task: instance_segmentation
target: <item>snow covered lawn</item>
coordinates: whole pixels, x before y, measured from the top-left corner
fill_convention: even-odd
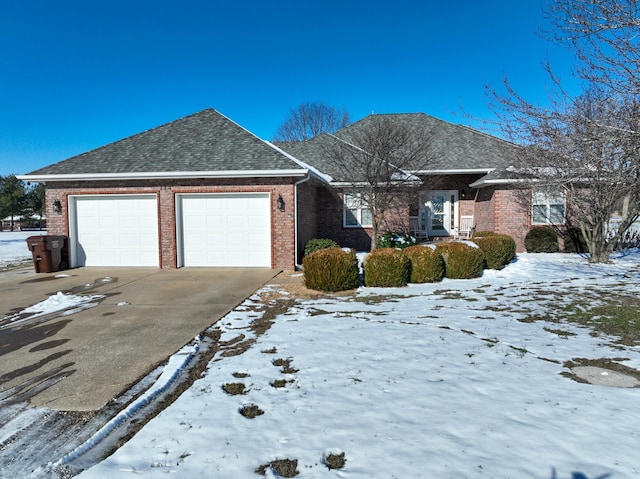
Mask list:
[[[486,271],[483,278],[393,289],[361,288],[355,294],[301,299],[260,335],[249,328],[261,315],[261,295],[285,295],[284,291],[267,287],[216,324],[224,341],[257,340],[246,352],[238,355],[217,355],[202,378],[109,458],[78,475],[81,479],[141,477],[230,478],[259,478],[258,469],[268,477],[277,477],[272,464],[289,458],[301,478],[500,478],[579,479],[640,477],[640,389],[585,384],[572,379],[567,362],[608,359],[640,371],[639,345],[624,345],[590,327],[566,320],[574,313],[589,314],[590,309],[623,296],[635,301],[640,293],[640,253],[617,258],[613,264],[593,266],[577,255],[519,254],[517,261],[501,271]],[[328,469],[326,457],[343,455],[347,462],[341,469]],[[251,419],[238,413],[246,405],[254,405],[260,415]],[[234,386],[245,394],[227,394]]]
[[[26,232],[20,231],[0,231],[0,268],[10,265],[27,261],[31,259],[32,255],[27,246],[26,239],[31,236],[42,234],[46,234],[46,231],[30,231]]]

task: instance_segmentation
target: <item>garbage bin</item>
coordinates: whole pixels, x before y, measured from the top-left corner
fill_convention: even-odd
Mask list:
[[[68,268],[68,260],[66,256],[66,237],[55,235],[41,235],[28,237],[26,241],[29,249],[32,253],[34,268],[37,273],[47,273],[59,271]]]

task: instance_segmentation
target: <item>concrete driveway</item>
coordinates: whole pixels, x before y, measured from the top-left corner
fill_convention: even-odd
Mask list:
[[[57,273],[35,274],[31,268],[0,273],[0,397],[4,403],[29,399],[33,406],[45,406],[56,410],[77,411],[98,410],[243,301],[277,274],[275,270],[252,268],[185,268],[174,270],[160,270],[156,268],[105,268],[85,267]],[[82,295],[104,295],[94,307],[67,315],[56,314],[32,319],[13,325],[7,320],[28,307],[44,300],[60,291]]]

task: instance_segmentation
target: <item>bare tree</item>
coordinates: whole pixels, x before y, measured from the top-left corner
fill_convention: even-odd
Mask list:
[[[408,193],[421,184],[420,179],[412,173],[426,169],[431,132],[410,122],[396,121],[395,115],[371,115],[360,122],[340,132],[325,149],[326,160],[331,166],[331,170],[338,172],[341,184],[348,190],[356,192],[363,207],[371,212],[372,227],[371,250],[375,249],[378,233],[388,211],[392,210],[405,204]]]
[[[547,106],[541,106],[525,100],[505,81],[505,91],[500,93],[490,89],[491,105],[497,115],[503,133],[511,140],[525,146],[514,167],[522,177],[528,178],[530,187],[565,193],[570,207],[588,247],[591,262],[606,262],[620,238],[640,214],[640,91],[637,71],[640,27],[637,15],[637,1],[625,0],[552,0],[548,13],[555,28],[550,36],[555,40],[565,42],[579,61],[573,73],[585,84],[584,94],[573,98],[563,87],[550,65],[546,67],[554,86]],[[619,228],[615,231],[609,229],[610,218],[620,205],[625,203]]]
[[[553,0],[545,12],[554,29],[546,34],[553,41],[568,45],[577,57],[579,62],[576,69],[577,76],[595,85],[600,85],[624,95],[640,93],[640,50],[638,46],[640,30],[639,0]]]
[[[338,109],[321,102],[311,102],[307,103],[303,103],[296,108],[290,110],[289,114],[282,125],[278,128],[273,138],[273,141],[303,141],[314,137],[323,132],[332,133],[350,124],[350,116],[346,109]]]

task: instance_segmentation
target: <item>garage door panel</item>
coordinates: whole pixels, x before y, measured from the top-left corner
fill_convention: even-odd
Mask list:
[[[81,197],[75,198],[76,217],[75,219],[77,263],[81,266],[159,266],[157,203],[156,195],[134,196],[103,195],[105,196]]]
[[[271,267],[270,199],[267,193],[249,194],[216,194],[197,196],[184,195],[180,199],[181,210],[182,256],[184,266],[256,267]]]

